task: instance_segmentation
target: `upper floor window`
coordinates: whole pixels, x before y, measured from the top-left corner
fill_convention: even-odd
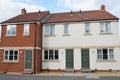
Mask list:
[[[4,57],[4,61],[18,61],[18,50],[5,50]]]
[[[16,35],[16,25],[7,25],[7,28],[6,35]]]
[[[29,24],[24,24],[24,30],[23,35],[29,35]]]
[[[101,22],[100,25],[100,32],[104,32],[102,33],[107,32],[111,32],[111,29],[110,22]]]
[[[69,33],[68,30],[68,24],[64,24],[64,34],[68,34]]]
[[[113,60],[114,58],[114,54],[113,49],[97,49],[97,59],[100,60]]]
[[[90,33],[90,24],[89,23],[85,23],[85,33]]]
[[[45,34],[48,35],[55,35],[55,25],[46,25],[45,28]]]
[[[59,58],[58,50],[54,50],[50,49],[52,50],[44,50],[44,59],[47,60],[58,60]]]

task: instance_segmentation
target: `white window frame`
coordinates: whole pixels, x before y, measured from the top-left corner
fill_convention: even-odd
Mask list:
[[[114,60],[114,49],[110,48],[99,48],[101,49],[97,49],[97,60]],[[103,53],[103,49],[107,49],[107,59],[103,59]],[[98,54],[98,50],[101,50],[101,54],[99,55]],[[101,59],[98,59],[98,55],[99,56],[102,56]],[[113,53],[111,54],[110,55],[110,51],[111,49]],[[112,59],[111,57],[112,55]]]
[[[68,24],[64,24],[64,34],[69,34],[69,25]]]
[[[16,29],[16,25],[7,25],[6,34],[8,36],[15,36],[16,35]],[[15,32],[14,34],[13,32],[14,32]],[[8,33],[8,31],[9,31],[9,32]],[[14,30],[14,29],[15,29],[15,30]]]
[[[49,25],[45,25],[45,35],[55,35],[55,25],[53,24]]]
[[[4,61],[11,62],[18,62],[19,60],[19,51],[14,49],[6,49],[8,50],[4,50]],[[10,51],[12,50],[13,52],[13,60],[10,60],[10,57],[9,59],[10,55]],[[5,54],[6,51],[8,51],[8,56],[6,61],[5,57],[6,55]],[[17,60],[15,60],[14,56],[15,58],[15,51],[17,51]]]
[[[30,31],[29,32],[30,28],[30,25],[28,24],[24,24],[23,36],[24,35],[29,35]]]
[[[90,33],[90,23],[86,22],[85,25],[85,33]]]
[[[111,29],[110,22],[100,22],[100,32],[103,33],[110,33],[111,31]]]
[[[55,59],[55,52],[56,50],[52,49],[50,49],[48,50],[44,50],[44,60],[54,60],[59,60],[59,50],[57,50],[58,51],[58,59]],[[53,59],[49,58],[50,57],[50,53],[49,52],[51,50],[53,50]],[[48,58],[46,59],[45,58],[45,51],[47,51],[48,53]]]

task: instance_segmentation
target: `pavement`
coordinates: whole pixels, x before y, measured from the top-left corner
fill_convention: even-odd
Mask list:
[[[43,72],[35,75],[42,76],[90,76],[94,77],[101,76],[120,76],[120,71],[118,72],[96,72],[88,73],[74,72]]]
[[[43,72],[39,74],[33,74],[35,75],[31,74],[33,75],[29,74],[20,74],[14,73],[0,74],[0,80],[120,80],[120,72],[98,72],[88,73],[74,72],[76,73],[72,72]]]

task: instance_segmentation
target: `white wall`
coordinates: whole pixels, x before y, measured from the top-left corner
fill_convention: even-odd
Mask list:
[[[100,34],[100,27],[99,22],[95,21],[97,22],[92,22],[90,25],[90,29],[91,35],[85,35],[84,23],[82,22],[70,23],[69,26],[69,32],[70,36],[63,36],[64,32],[64,23],[56,23],[55,26],[55,36],[49,36],[45,37],[44,34],[44,25],[43,28],[43,57],[44,59],[44,49],[58,49],[59,51],[59,60],[55,61],[56,60],[51,61],[47,61],[43,59],[41,60],[43,60],[42,64],[42,68],[45,69],[49,68],[50,69],[62,69],[62,70],[66,69],[66,61],[65,57],[66,57],[65,49],[74,49],[74,69],[76,70],[80,70],[81,68],[81,48],[89,48],[90,54],[90,69],[95,70],[93,69],[103,70],[107,70],[111,69],[116,70],[120,70],[120,57],[119,59],[120,53],[120,48],[118,48],[120,44],[119,41],[119,35],[118,22],[111,22],[111,27],[112,33],[110,34]],[[114,49],[114,53],[115,59],[114,61],[107,60],[109,61],[97,61],[97,48],[105,48],[103,47],[109,48],[113,48]]]
[[[91,49],[90,52],[90,69],[95,70],[93,69],[104,70],[110,70],[108,69],[116,70],[120,70],[120,57],[119,59],[120,53],[120,48],[114,48],[114,60],[106,60],[98,61],[97,58],[97,53],[96,49]]]
[[[98,70],[110,70],[108,69],[116,70],[120,70],[120,57],[119,59],[120,53],[120,48],[114,48],[114,58],[116,59],[112,60],[106,60],[98,61],[97,58],[97,50],[96,48],[93,48],[89,49],[90,66],[90,69],[93,70],[97,69]],[[53,60],[50,61],[42,59],[42,69],[48,69],[46,68],[53,69],[59,70],[57,69],[65,70],[66,68],[66,61],[65,57],[66,57],[65,49],[59,49],[59,60],[55,60],[51,61]],[[74,69],[77,70],[81,70],[81,49],[74,49]],[[44,57],[44,51],[43,53],[43,59]]]
[[[49,61],[47,60],[42,59],[42,69],[48,69],[46,68],[53,69],[58,69],[65,70],[66,68],[66,57],[65,59],[66,56],[65,49],[59,49],[59,60],[52,60],[54,61],[50,60]],[[80,70],[81,68],[81,53],[80,49],[74,49],[74,69],[76,70]],[[44,50],[42,56],[43,54],[43,59],[44,57]]]
[[[82,22],[78,22],[80,23],[70,23],[69,26],[69,32],[70,36],[63,36],[64,27],[63,23],[59,24],[55,24],[55,36],[53,37],[54,36],[44,37],[45,32],[44,34],[43,32],[43,47],[52,47],[50,48],[55,47],[53,48],[58,47],[79,47],[84,46],[82,47],[86,46],[84,47],[89,46],[114,46],[119,45],[119,41],[118,22],[111,22],[111,27],[112,33],[110,34],[104,34],[104,35],[102,34],[101,36],[100,31],[100,27],[99,22],[94,22],[90,24],[91,35],[86,35],[88,36],[83,35],[85,34],[84,23]],[[44,30],[44,25],[43,28]]]
[[[65,50],[63,49],[59,49],[59,60],[52,60],[54,61],[50,60],[44,60],[44,49],[42,55],[43,55],[42,58],[43,56],[42,63],[42,69],[48,69],[46,68],[53,69],[63,69],[61,70],[65,69],[65,63],[66,65],[65,56]]]

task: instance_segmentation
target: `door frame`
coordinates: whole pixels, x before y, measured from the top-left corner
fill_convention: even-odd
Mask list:
[[[65,62],[66,64],[65,65],[66,69],[74,69],[74,49],[65,49]],[[67,68],[67,63],[66,54],[67,56],[66,50],[73,50],[73,54],[72,52],[73,56],[73,68]]]
[[[33,50],[31,49],[25,49],[24,52],[24,70],[33,70]],[[26,50],[31,50],[32,52],[32,68],[30,69],[25,69],[25,64],[26,54]]]
[[[81,69],[90,69],[90,49],[88,48],[82,48],[81,51]],[[89,67],[87,68],[82,68],[82,53],[83,55],[82,50],[88,50],[89,51],[88,53],[89,61],[89,65],[88,63]]]

